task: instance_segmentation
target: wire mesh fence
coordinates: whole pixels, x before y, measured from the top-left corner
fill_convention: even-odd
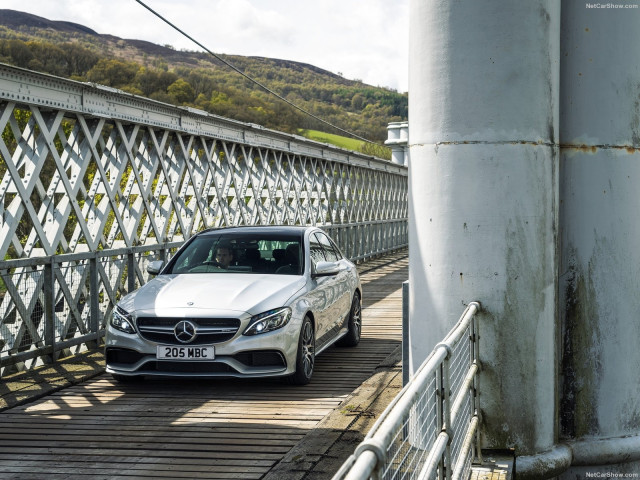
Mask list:
[[[381,416],[354,453],[334,476],[332,480],[389,480],[438,479],[457,480],[469,477],[472,462],[479,454],[477,438],[478,412],[476,377],[478,369],[478,322],[475,314],[479,309],[479,304],[473,301],[467,308],[456,325],[447,336],[433,351]]]
[[[156,259],[169,259],[180,243],[97,252],[6,261],[0,262],[0,277],[6,290],[0,297],[0,376],[18,369],[26,369],[46,361],[51,361],[66,354],[75,353],[91,342],[99,341],[104,332],[104,319],[121,297],[145,283],[149,278],[146,268],[149,262]]]
[[[438,410],[437,406],[438,386],[437,377],[434,373],[426,383],[424,390],[420,392],[409,412],[403,416],[401,424],[396,430],[389,445],[386,449],[387,459],[380,478],[385,480],[402,479],[410,480],[415,478],[424,466],[430,452],[429,447],[435,441],[438,430]]]

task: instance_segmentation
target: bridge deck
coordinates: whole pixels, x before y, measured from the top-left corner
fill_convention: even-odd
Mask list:
[[[102,373],[87,381],[59,390],[37,400],[7,409],[0,413],[0,470],[4,478],[128,478],[225,478],[262,479],[328,415],[343,410],[348,416],[352,394],[401,343],[401,283],[408,277],[406,252],[387,264],[389,256],[365,267],[378,266],[362,273],[364,296],[364,326],[362,342],[356,349],[332,348],[318,357],[313,381],[305,387],[288,386],[279,381],[219,380],[215,381],[169,380],[149,380],[136,384],[117,384],[107,375]],[[14,402],[26,400],[6,386],[30,381],[24,373],[21,377],[3,379],[2,395]],[[303,474],[286,474],[280,462],[278,478],[302,478]],[[49,384],[28,390],[34,394],[53,387]],[[98,360],[94,368],[101,368]]]

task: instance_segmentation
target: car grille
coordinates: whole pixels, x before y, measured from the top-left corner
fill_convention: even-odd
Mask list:
[[[185,320],[190,322],[195,326],[197,334],[196,338],[188,344],[192,345],[213,344],[226,341],[234,337],[240,326],[240,320],[233,318],[183,318],[161,317],[137,317],[137,326],[141,336],[147,340],[163,344],[172,345],[183,345],[176,337],[174,331],[175,326],[180,322]]]
[[[171,373],[205,373],[216,374],[233,373],[236,371],[226,364],[221,362],[188,362],[158,361],[156,362],[149,362],[145,364],[143,368],[151,371]]]

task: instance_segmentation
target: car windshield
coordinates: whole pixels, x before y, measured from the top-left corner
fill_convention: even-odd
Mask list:
[[[242,234],[236,233],[211,232],[197,236],[171,260],[168,270],[163,273],[183,274],[190,273],[253,273],[287,275],[301,275],[304,267],[301,244],[303,237],[293,234],[286,234],[271,232]]]

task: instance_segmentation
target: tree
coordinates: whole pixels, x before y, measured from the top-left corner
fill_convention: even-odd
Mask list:
[[[155,92],[166,92],[169,86],[179,78],[175,73],[153,68],[141,67],[136,74],[134,81],[136,85],[143,93],[143,95],[148,96]]]
[[[66,43],[62,45],[65,56],[67,69],[66,76],[84,76],[99,60],[99,56],[94,52],[75,43]]]
[[[133,83],[136,75],[140,67],[136,63],[130,62],[125,62],[113,59],[103,59],[99,60],[87,74],[88,80],[93,82],[112,87],[119,88]]]
[[[363,96],[359,93],[356,93],[353,97],[351,101],[351,105],[354,110],[359,111],[363,108],[365,100]]]
[[[168,103],[195,106],[209,112],[287,132],[294,132],[301,128],[317,129],[324,128],[322,123],[301,113],[228,68],[221,62],[201,52],[180,52],[154,48],[145,44],[142,48],[126,40],[59,31],[35,28],[14,33],[6,27],[0,34],[0,61],[81,81],[91,81]],[[388,89],[370,86],[358,81],[349,80],[313,66],[290,61],[254,57],[222,56],[264,85],[303,108],[342,128],[374,141],[381,142],[386,138],[386,127],[389,122],[406,120],[408,96]],[[121,58],[126,53],[131,58],[140,59],[135,61],[126,61]]]
[[[178,104],[183,104],[193,102],[195,96],[195,92],[192,86],[186,81],[180,78],[173,83],[167,88],[167,92],[174,100]]]
[[[18,40],[10,40],[4,41],[0,50],[3,55],[9,56],[17,66],[26,67],[33,58],[33,54],[25,42]]]

